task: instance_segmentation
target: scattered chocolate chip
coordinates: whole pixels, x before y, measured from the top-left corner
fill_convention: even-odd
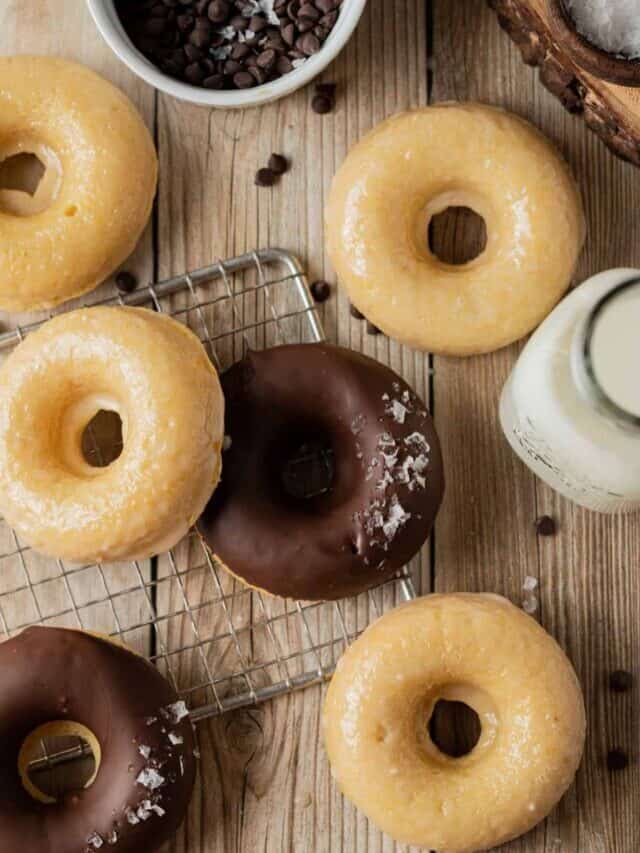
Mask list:
[[[609,681],[610,689],[618,693],[628,692],[633,686],[634,679],[631,672],[623,670],[616,670],[610,674]]]
[[[136,289],[138,282],[137,278],[132,273],[123,270],[118,273],[115,280],[116,286],[119,292],[124,293],[130,293]]]
[[[359,320],[365,319],[364,314],[363,314],[359,311],[355,305],[351,304],[350,305],[350,312],[352,317]]]
[[[366,325],[366,329],[367,333],[373,335],[377,335],[382,334],[381,330],[371,322],[367,321]]]
[[[116,9],[126,31],[136,47],[165,73],[195,86],[217,89],[247,88],[275,80],[291,72],[308,58],[319,52],[337,22],[343,0],[274,0],[271,8],[248,0],[116,0]],[[315,93],[326,100],[319,100],[317,112],[329,112],[334,105],[335,85],[325,84]]]
[[[539,536],[548,537],[555,535],[557,531],[557,526],[555,521],[551,516],[544,515],[536,520],[535,527],[536,525],[536,531]]]
[[[335,83],[318,83],[315,87],[316,93],[335,100],[335,95],[337,87]]]
[[[623,770],[628,766],[629,762],[628,755],[622,749],[613,749],[608,752],[607,757],[607,766],[610,771],[617,771]]]
[[[319,303],[325,302],[329,297],[331,293],[331,286],[326,280],[317,280],[311,284],[311,291],[315,301]]]
[[[312,100],[311,105],[314,112],[321,115],[329,113],[332,111],[334,104],[333,100],[324,95],[316,94]]]
[[[282,175],[288,171],[289,164],[286,158],[282,155],[274,153],[270,156],[267,167],[277,175]]]
[[[255,184],[259,187],[272,187],[276,181],[277,175],[269,168],[262,168],[257,171],[255,178]]]

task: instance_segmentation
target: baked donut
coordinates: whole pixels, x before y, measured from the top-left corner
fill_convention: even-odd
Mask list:
[[[157,159],[153,141],[140,115],[124,93],[82,65],[51,57],[17,56],[0,58],[0,164],[17,154],[35,154],[46,170],[33,196],[16,189],[0,189],[0,311],[30,311],[53,306],[91,290],[112,273],[132,252],[150,216],[157,180]]]
[[[360,354],[328,344],[300,344],[250,353],[221,377],[227,406],[225,431],[232,444],[224,454],[224,478],[197,525],[203,540],[222,563],[246,584],[278,596],[310,600],[334,599],[357,593],[388,579],[414,556],[427,539],[442,499],[444,484],[440,446],[431,418],[413,390],[389,368]],[[305,456],[318,459],[324,477],[295,464],[295,460]]]
[[[186,708],[170,685],[150,663],[124,647],[97,636],[74,630],[34,627],[0,645],[0,850],[9,851],[60,853],[90,853],[102,847],[124,853],[152,853],[171,837],[183,820],[193,788],[196,772],[193,734]],[[28,764],[38,755],[41,738],[72,735],[82,737],[92,749],[97,768],[85,788],[57,801],[40,790],[28,775]]]
[[[490,849],[527,832],[550,812],[571,784],[582,756],[585,736],[585,713],[581,690],[572,666],[556,642],[531,618],[498,595],[430,595],[395,609],[371,625],[341,658],[327,694],[323,719],[324,737],[334,777],[347,797],[384,831],[402,843],[458,853]],[[479,740],[471,753],[455,759],[440,751],[429,735],[429,723],[438,700],[463,702],[477,713],[482,727]]]
[[[351,150],[333,182],[326,213],[328,251],[339,278],[356,307],[381,330],[403,342],[428,351],[463,356],[496,350],[526,335],[548,314],[569,286],[584,239],[584,215],[578,190],[563,160],[545,137],[527,122],[500,109],[476,104],[446,103],[397,115],[378,126]],[[449,265],[439,260],[428,247],[428,230],[432,217],[450,207],[469,207],[486,221],[487,245],[481,254],[464,265]]]
[[[27,544],[48,555],[76,562],[141,559],[169,549],[187,533],[207,502],[220,476],[224,402],[217,374],[197,337],[183,325],[164,315],[140,308],[94,307],[60,315],[25,337],[0,368],[0,511]],[[120,456],[107,467],[92,467],[82,452],[83,431],[100,410],[117,412],[122,422],[123,449]]]

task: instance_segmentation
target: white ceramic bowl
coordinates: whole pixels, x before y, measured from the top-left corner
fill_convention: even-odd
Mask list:
[[[307,84],[322,71],[339,53],[349,40],[365,8],[367,0],[344,0],[338,21],[320,51],[300,66],[277,80],[244,90],[211,90],[187,84],[165,74],[134,47],[123,27],[116,11],[114,0],[87,0],[89,10],[102,36],[118,57],[136,74],[157,89],[184,101],[211,107],[226,108],[245,108],[260,105],[286,96]]]

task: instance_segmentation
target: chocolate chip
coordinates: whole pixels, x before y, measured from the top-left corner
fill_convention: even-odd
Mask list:
[[[290,59],[286,56],[280,56],[277,61],[276,65],[276,69],[279,75],[283,75],[288,73],[292,71],[294,67]]]
[[[632,673],[624,670],[616,670],[609,675],[609,685],[611,690],[621,693],[626,692],[632,689],[634,680]]]
[[[332,11],[322,17],[319,22],[320,25],[331,30],[337,21],[338,17],[338,11]]]
[[[224,79],[223,75],[218,74],[214,74],[204,79],[203,84],[205,88],[216,90],[222,89],[224,86]]]
[[[230,13],[230,3],[225,0],[213,0],[208,4],[207,12],[209,19],[213,22],[219,24],[226,22]]]
[[[351,304],[350,305],[350,310],[351,316],[358,320],[362,320],[366,317],[359,311],[355,305]]]
[[[289,164],[286,158],[282,155],[274,153],[270,157],[268,163],[269,169],[277,175],[282,175],[288,171]]]
[[[293,71],[300,63],[319,52],[337,20],[343,0],[274,0],[271,7],[276,17],[268,13],[266,5],[240,0],[115,0],[116,9],[129,36],[138,49],[168,75],[205,88],[247,88],[274,80]],[[319,99],[314,107],[319,114],[333,109],[335,96],[332,88],[315,92],[328,100]]]
[[[334,104],[333,100],[323,95],[317,94],[312,99],[311,105],[314,112],[321,115],[326,114],[331,112]]]
[[[337,86],[335,83],[319,83],[315,85],[315,93],[334,99],[335,97]]]
[[[183,50],[186,57],[190,62],[195,62],[200,60],[205,56],[200,49],[191,44],[185,45]]]
[[[193,27],[195,23],[195,19],[193,15],[187,14],[184,14],[177,16],[176,21],[177,26],[180,31],[184,33],[190,32]]]
[[[248,56],[251,52],[251,48],[245,43],[238,43],[233,46],[230,56],[235,60],[239,60],[243,59]]]
[[[257,33],[261,32],[269,26],[268,21],[263,17],[256,16],[252,16],[249,23],[249,28],[251,32]]]
[[[319,39],[314,34],[309,32],[306,32],[296,40],[295,45],[298,50],[303,54],[308,57],[313,55],[319,51],[321,46]]]
[[[256,172],[255,181],[256,186],[261,187],[272,187],[276,181],[277,175],[269,168],[261,168]]]
[[[184,72],[185,80],[193,85],[198,85],[202,83],[205,76],[199,64],[194,62],[187,66]]]
[[[234,30],[239,31],[243,31],[247,29],[249,24],[249,19],[240,15],[236,15],[230,20],[230,25]]]
[[[233,75],[233,82],[237,89],[245,89],[253,87],[256,81],[251,73],[247,71],[239,71]]]
[[[121,270],[116,276],[115,283],[119,292],[124,293],[129,293],[135,290],[138,284],[138,281],[135,275],[127,271]]]
[[[293,23],[288,23],[283,26],[281,30],[282,37],[285,43],[290,47],[294,45],[296,36],[296,32],[295,27]]]
[[[210,43],[210,35],[203,29],[196,28],[190,33],[189,40],[192,45],[200,49],[203,49],[208,47]]]
[[[544,515],[536,520],[535,527],[536,525],[536,531],[539,536],[548,537],[555,535],[557,531],[556,521],[551,516]]]
[[[319,303],[325,302],[329,297],[331,293],[331,286],[326,280],[318,280],[313,282],[310,288],[315,301]]]
[[[275,50],[267,50],[262,53],[258,55],[257,62],[259,67],[266,71],[270,70],[276,63],[277,57]]]
[[[260,85],[266,81],[268,76],[266,71],[262,68],[256,65],[250,67],[249,71],[256,83]]]
[[[628,766],[629,762],[628,756],[626,752],[620,749],[613,749],[608,752],[607,757],[607,766],[610,771],[619,771],[623,770]]]
[[[366,326],[366,330],[368,334],[373,335],[378,335],[382,334],[381,330],[371,322],[367,321]]]

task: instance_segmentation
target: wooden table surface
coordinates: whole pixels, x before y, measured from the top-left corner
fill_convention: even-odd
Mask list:
[[[578,176],[587,207],[589,235],[577,279],[615,265],[640,266],[640,172],[616,160],[579,120],[568,116],[527,67],[482,0],[372,0],[350,45],[322,78],[338,84],[337,110],[324,118],[311,112],[309,89],[265,108],[239,112],[218,112],[184,105],[152,90],[126,71],[100,39],[81,0],[0,0],[0,53],[52,53],[83,61],[122,87],[134,99],[155,135],[162,167],[154,221],[130,265],[145,279],[162,277],[258,246],[283,246],[303,258],[312,277],[334,279],[323,248],[323,205],[332,175],[351,145],[382,118],[404,108],[450,99],[472,99],[502,105],[535,122],[560,146]],[[640,700],[637,688],[620,696],[607,690],[607,674],[616,668],[640,668],[639,517],[607,518],[576,509],[534,479],[505,446],[497,424],[498,393],[520,349],[517,345],[494,355],[461,361],[418,354],[382,337],[372,337],[350,315],[346,295],[338,289],[323,310],[328,337],[393,365],[430,401],[443,443],[449,488],[434,536],[421,557],[418,580],[423,591],[483,590],[504,594],[520,604],[526,575],[540,579],[539,619],[571,655],[585,690],[589,722],[586,756],[575,785],[546,823],[504,849],[514,853],[629,853],[640,849]],[[320,740],[321,687],[229,715],[200,726],[202,770],[186,823],[167,851],[195,853],[329,853],[375,853],[400,849],[343,800],[333,785]],[[293,169],[275,189],[256,189],[253,174],[274,150],[290,157]],[[447,224],[435,238],[457,252],[469,238],[458,221]],[[630,752],[630,768],[614,774],[606,769],[607,751],[617,746]],[[558,536],[542,539],[535,536],[534,519],[546,513],[558,520]],[[3,326],[15,320],[0,316]]]

